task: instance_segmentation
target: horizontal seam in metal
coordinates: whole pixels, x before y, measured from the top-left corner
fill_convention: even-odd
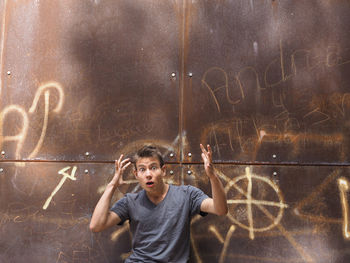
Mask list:
[[[339,167],[345,167],[350,166],[350,163],[343,164],[345,163],[283,163],[273,162],[275,163],[267,162],[213,162],[214,165],[238,165],[245,166],[243,165],[256,166],[297,166],[301,167],[314,166],[319,166],[326,167],[324,166],[334,167],[332,166]],[[0,161],[0,163],[80,163],[84,164],[88,163],[95,164],[112,164],[115,162],[110,160],[103,161],[81,160],[16,160],[4,159]],[[202,165],[204,162],[165,162],[165,164],[174,165],[178,164],[179,165]]]

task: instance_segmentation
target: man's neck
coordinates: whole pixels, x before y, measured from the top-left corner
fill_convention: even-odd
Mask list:
[[[157,205],[158,204],[164,199],[168,191],[169,187],[169,185],[167,184],[163,184],[162,188],[158,189],[160,190],[153,193],[147,192],[146,191],[147,196],[153,203]]]

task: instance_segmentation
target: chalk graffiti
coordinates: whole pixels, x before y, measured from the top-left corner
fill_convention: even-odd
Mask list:
[[[227,231],[225,239],[221,235],[214,226],[209,226],[207,230],[215,235],[215,236],[223,246],[220,256],[220,262],[224,262],[226,257],[230,241],[233,236],[234,231],[236,231],[236,225],[243,229],[248,230],[250,239],[255,240],[255,232],[259,232],[259,233],[277,228],[282,236],[284,236],[305,262],[311,263],[316,262],[303,246],[297,242],[292,233],[286,230],[281,221],[283,214],[283,210],[289,206],[284,203],[282,193],[277,185],[271,180],[266,177],[257,175],[251,172],[250,167],[246,167],[245,174],[232,178],[227,176],[222,172],[216,169],[216,171],[219,176],[226,184],[225,188],[228,198],[229,212],[227,216],[231,223],[230,227]],[[276,201],[264,200],[259,200],[252,197],[252,189],[254,184],[264,185],[264,192],[269,190],[274,194]],[[243,212],[245,216],[241,218],[236,217],[240,215],[235,209],[238,204],[242,204],[247,207]],[[257,220],[254,221],[253,214],[253,206],[264,215],[265,219],[261,217]],[[202,262],[199,254],[196,249],[196,244],[195,240],[192,240],[195,256],[198,262]],[[269,225],[259,227],[255,226],[257,221],[270,222]],[[202,219],[199,217],[193,219],[196,222]],[[248,221],[248,225],[241,222],[243,220]],[[274,209],[270,210],[269,208],[277,208],[278,212]],[[245,186],[247,190],[244,190],[241,185]]]
[[[0,114],[0,148],[2,148],[4,143],[8,141],[17,141],[15,155],[16,160],[21,158],[21,152],[28,133],[29,125],[29,118],[27,113],[23,107],[16,105],[9,105],[2,110]],[[44,119],[39,140],[33,150],[29,155],[28,158],[34,158],[38,153],[43,144],[47,129],[49,116],[50,102],[50,90],[56,90],[58,93],[58,101],[56,106],[53,110],[54,113],[59,113],[62,109],[64,101],[64,94],[62,86],[56,82],[49,82],[40,86],[37,91],[34,97],[32,105],[28,111],[29,114],[33,114],[37,108],[38,102],[42,94],[44,93],[44,101],[45,105],[44,114]],[[4,129],[6,117],[12,112],[21,117],[22,121],[22,126],[21,130],[18,134],[14,135],[4,135]]]
[[[349,183],[347,179],[343,178],[339,178],[338,181],[338,185],[340,193],[340,198],[342,207],[343,219],[343,235],[346,240],[350,240],[349,223],[349,219],[348,208],[349,206],[347,194],[349,191]]]
[[[280,222],[283,215],[283,209],[288,207],[288,205],[284,204],[283,198],[279,189],[273,182],[265,177],[259,176],[255,174],[252,174],[248,166],[245,171],[245,175],[239,176],[229,181],[224,191],[228,192],[232,187],[247,198],[244,200],[236,200],[228,199],[227,202],[229,205],[236,204],[243,204],[247,206],[248,221],[248,225],[245,225],[235,218],[235,213],[229,213],[228,216],[234,223],[243,228],[249,231],[249,235],[250,239],[254,240],[254,232],[263,232],[271,229],[277,225]],[[252,205],[261,207],[264,206],[269,206],[278,207],[279,209],[278,213],[275,217],[272,223],[268,226],[258,228],[254,227],[254,222],[252,209],[253,209]],[[263,182],[273,189],[278,199],[277,201],[255,200],[252,195],[253,180],[257,180]],[[247,191],[243,190],[242,188],[238,186],[241,180],[248,180]]]
[[[35,157],[38,153],[43,143],[46,133],[48,122],[49,112],[50,90],[50,89],[54,89],[58,91],[59,97],[59,99],[57,105],[52,111],[56,113],[60,112],[63,106],[64,98],[64,94],[63,89],[59,83],[53,82],[49,82],[39,87],[39,88],[36,93],[34,98],[33,103],[29,110],[29,113],[34,113],[37,107],[38,102],[41,95],[44,91],[45,110],[44,115],[44,121],[41,133],[39,140],[34,149],[29,155],[28,157],[29,159]]]
[[[9,141],[17,141],[17,145],[15,155],[16,159],[20,159],[20,153],[27,134],[29,122],[27,114],[23,108],[17,105],[12,105],[5,107],[0,114],[0,148],[2,148],[3,143]],[[12,112],[14,112],[19,115],[22,119],[22,128],[20,132],[18,134],[9,136],[5,136],[3,135],[4,123],[7,115]]]
[[[71,174],[66,173],[71,167],[69,166],[62,169],[57,173],[64,176],[48,198],[43,206],[43,208],[45,211],[48,207],[52,199],[55,195],[60,189],[63,185],[67,178],[74,181],[78,179],[75,177],[75,173],[78,167],[74,166],[71,172]]]
[[[322,183],[316,186],[313,190],[308,196],[297,203],[293,209],[294,213],[299,217],[305,220],[317,223],[332,223],[339,224],[343,222],[340,218],[332,217],[324,215],[319,212],[318,213],[313,213],[309,212],[311,205],[317,206],[320,199],[321,194],[325,192],[329,188],[331,187],[331,183],[334,182],[339,175],[341,170],[336,169],[325,178]]]

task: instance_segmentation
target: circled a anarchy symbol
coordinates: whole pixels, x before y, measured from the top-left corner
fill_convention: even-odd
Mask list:
[[[239,192],[241,196],[243,196],[247,199],[237,199],[239,200],[229,199],[227,201],[228,205],[231,206],[235,205],[242,204],[246,205],[246,212],[248,221],[248,225],[244,224],[239,220],[235,217],[235,213],[229,213],[228,216],[231,221],[239,226],[244,229],[248,230],[250,239],[254,239],[254,232],[262,232],[267,231],[271,229],[277,225],[280,221],[283,215],[283,210],[289,206],[283,202],[284,200],[278,186],[272,181],[268,178],[251,173],[250,168],[246,166],[245,174],[237,177],[229,181],[225,188],[225,192],[227,193],[232,190],[232,188]],[[278,201],[258,200],[253,198],[252,194],[253,182],[267,184],[276,194]],[[253,218],[253,209],[259,209],[271,222],[271,224],[266,226],[260,227],[254,227],[254,220],[258,220]],[[243,190],[237,183],[243,180],[247,181],[247,190]],[[275,207],[279,208],[277,215],[273,215],[266,207]]]

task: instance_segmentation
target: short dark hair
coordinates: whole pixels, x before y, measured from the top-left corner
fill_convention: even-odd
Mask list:
[[[157,147],[150,145],[146,145],[137,151],[133,158],[133,162],[136,170],[137,169],[136,164],[136,163],[140,158],[151,157],[159,159],[160,167],[163,167],[164,165],[164,161],[162,156],[160,152],[157,148]]]

